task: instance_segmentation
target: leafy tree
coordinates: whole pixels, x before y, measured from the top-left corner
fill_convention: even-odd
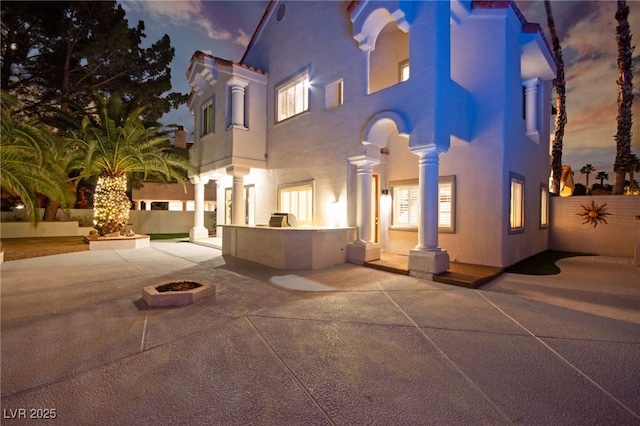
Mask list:
[[[607,173],[603,171],[599,171],[595,178],[600,180],[600,187],[604,187],[604,180],[608,180],[609,178],[608,173]]]
[[[104,95],[120,92],[124,98],[126,112],[130,112],[142,105],[147,105],[143,115],[146,120],[157,121],[163,114],[186,100],[186,96],[174,93],[165,95],[171,88],[171,70],[169,65],[175,54],[167,34],[147,49],[140,47],[144,35],[144,24],[141,20],[135,27],[129,28],[124,9],[113,1],[56,1],[51,2],[2,2],[1,82],[3,89],[18,96],[32,112],[42,105],[55,106],[63,110],[70,110],[70,104],[78,104],[85,110],[91,110],[91,93],[96,91]]]
[[[586,165],[582,167],[580,171],[581,173],[586,175],[586,182],[585,187],[587,188],[587,192],[589,192],[589,176],[591,173],[596,171],[596,169],[590,164],[586,164]]]
[[[53,151],[59,145],[55,140],[57,136],[47,129],[36,119],[31,118],[19,113],[20,106],[16,99],[2,91],[1,125],[0,140],[0,162],[2,169],[0,176],[0,184],[3,190],[22,199],[29,218],[34,225],[39,221],[39,209],[38,194],[43,194],[60,201],[63,205],[67,205],[71,202],[72,196],[65,171],[59,167],[55,157],[58,153]]]
[[[159,133],[159,127],[145,127],[141,118],[143,111],[142,107],[125,114],[122,100],[117,93],[107,99],[95,93],[94,102],[97,108],[97,115],[94,122],[87,116],[72,141],[75,153],[74,168],[81,171],[79,178],[99,177],[94,194],[94,218],[97,222],[96,227],[101,235],[117,232],[123,232],[127,224],[131,202],[126,194],[128,177],[134,173],[143,173],[145,177],[157,177],[184,182],[189,171],[197,171],[185,157],[173,153],[167,137]]]
[[[556,79],[554,79],[554,85],[556,93],[556,100],[555,111],[556,111],[554,139],[552,145],[552,156],[553,186],[551,190],[552,193],[559,194],[560,190],[560,180],[562,172],[562,154],[564,130],[567,123],[565,79],[564,70],[564,63],[560,44],[555,25],[549,0],[544,1],[549,29],[552,40],[554,56],[556,61],[557,69]]]
[[[618,22],[616,30],[616,37],[618,49],[618,104],[616,146],[616,156],[614,164],[615,177],[613,195],[620,195],[624,193],[624,182],[629,163],[631,151],[632,112],[633,90],[633,77],[632,54],[634,49],[631,45],[631,34],[628,21],[629,7],[624,0],[618,0],[618,5],[615,17]]]

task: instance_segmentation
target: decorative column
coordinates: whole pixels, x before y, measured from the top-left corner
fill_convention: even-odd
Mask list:
[[[411,149],[419,157],[419,183],[420,205],[418,229],[418,245],[409,253],[409,270],[411,275],[432,280],[434,275],[444,272],[449,268],[449,258],[447,253],[438,247],[438,187],[439,165],[439,152],[434,148],[422,148]]]
[[[374,165],[379,164],[380,160],[376,158],[372,158],[365,155],[348,158],[350,163],[356,166],[357,192],[356,206],[357,228],[358,236],[357,240],[348,246],[347,259],[350,263],[361,264],[368,261],[380,259],[380,248],[379,244],[373,242],[372,229],[373,222],[372,211],[372,206],[373,200],[371,199],[372,189],[372,169]]]
[[[244,189],[244,176],[248,175],[250,171],[250,168],[246,167],[231,166],[226,169],[227,174],[233,177],[231,201],[231,221],[233,225],[245,225],[245,212]]]
[[[231,121],[230,126],[235,128],[246,129],[245,122],[245,92],[246,88],[249,84],[249,82],[234,76],[227,83],[231,90]]]
[[[526,135],[535,142],[538,143],[540,134],[538,127],[538,119],[537,115],[538,107],[538,90],[539,78],[533,78],[523,82],[525,101],[525,121]]]
[[[145,210],[147,211],[151,211],[152,206],[151,205],[152,202],[148,200],[143,200],[145,204]]]
[[[198,176],[191,176],[190,181],[194,186],[194,225],[190,231],[189,240],[192,242],[199,239],[205,239],[209,237],[208,229],[204,225],[204,187],[208,182],[210,178]]]

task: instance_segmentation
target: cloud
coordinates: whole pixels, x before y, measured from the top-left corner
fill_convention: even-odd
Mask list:
[[[206,16],[208,12],[201,0],[159,1],[130,1],[121,3],[126,8],[133,9],[146,12],[157,24],[169,27],[188,27],[196,30],[212,40],[219,40],[232,42],[244,47],[248,46],[249,39],[248,35],[241,29],[236,29],[236,36],[230,31],[222,27]]]

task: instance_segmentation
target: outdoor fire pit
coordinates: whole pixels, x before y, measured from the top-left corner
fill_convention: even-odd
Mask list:
[[[189,281],[177,281],[155,286],[151,286],[143,287],[142,292],[142,297],[148,306],[175,306],[188,305],[194,303],[211,296],[215,296],[216,288],[214,285],[205,284]]]

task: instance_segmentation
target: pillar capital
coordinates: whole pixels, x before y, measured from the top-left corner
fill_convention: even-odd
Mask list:
[[[250,82],[237,76],[233,76],[227,81],[227,85],[233,87],[235,87],[244,88],[248,86]]]
[[[348,157],[349,162],[359,168],[362,168],[368,166],[372,166],[376,165],[380,163],[380,159],[371,157],[366,155],[358,155],[356,156]]]
[[[189,177],[190,182],[194,185],[201,184],[201,185],[205,185],[209,182],[209,178],[198,175],[194,175]]]
[[[250,167],[240,166],[230,166],[226,168],[226,170],[227,175],[230,175],[236,177],[243,177],[249,174],[250,172]]]

